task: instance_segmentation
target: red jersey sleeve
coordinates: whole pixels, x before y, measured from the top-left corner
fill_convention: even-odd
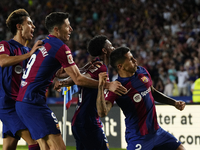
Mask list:
[[[105,95],[105,99],[106,101],[110,101],[112,104],[113,105],[115,100],[118,98],[118,95],[110,91],[108,91]]]
[[[91,77],[92,78],[98,80],[99,79],[98,74],[102,72],[107,72],[107,67],[105,65],[101,64],[95,64],[94,68],[88,70],[87,73],[89,73]],[[106,80],[109,81],[109,79]]]
[[[8,43],[9,42],[3,41],[1,42],[0,43],[0,54],[5,54],[10,55],[10,47]]]
[[[56,58],[61,64],[63,68],[69,67],[76,64],[74,62],[73,60],[73,57],[71,53],[71,51],[67,45],[63,44],[60,48],[56,54]]]

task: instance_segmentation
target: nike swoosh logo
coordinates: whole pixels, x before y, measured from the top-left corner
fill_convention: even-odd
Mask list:
[[[131,87],[129,90],[128,89],[126,95],[131,89]]]

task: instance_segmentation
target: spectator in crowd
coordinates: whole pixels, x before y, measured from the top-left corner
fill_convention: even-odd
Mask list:
[[[161,79],[159,77],[156,81],[155,79],[155,89],[156,89],[161,92],[163,93],[164,91],[164,85]]]
[[[173,60],[171,60],[169,66],[168,72],[167,72],[169,76],[170,81],[173,83],[177,82],[176,81],[177,74],[176,76],[177,73],[176,72],[175,64]]]
[[[178,72],[177,70],[178,85],[177,83],[178,86],[179,96],[186,96],[187,94],[187,83],[189,76],[187,71],[185,71],[183,66],[182,64],[179,68]]]
[[[200,102],[200,95],[199,97],[200,93],[200,67],[198,67],[198,77],[191,86],[192,98],[193,102],[198,103]]]
[[[167,79],[167,83],[165,85],[164,90],[164,94],[168,96],[173,96],[173,87],[174,89],[173,84],[170,79]]]

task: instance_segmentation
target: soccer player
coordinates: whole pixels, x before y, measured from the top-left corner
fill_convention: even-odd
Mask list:
[[[97,113],[96,104],[97,93],[98,89],[83,87],[79,87],[79,95],[78,106],[74,115],[72,119],[72,129],[73,135],[76,140],[76,149],[79,150],[88,149],[103,150],[107,150],[109,149],[108,142],[103,130],[102,129],[102,123],[100,120],[100,118]],[[95,62],[93,62],[94,66],[88,70],[86,71],[85,75],[91,78],[98,80],[98,74],[101,72],[107,72],[108,70],[107,65],[108,67],[110,53],[114,50],[114,48],[111,43],[107,38],[107,37],[103,35],[99,35],[97,36],[96,36],[89,42],[88,47],[88,52],[89,52],[91,56],[97,57]]]
[[[73,80],[77,85],[91,87],[98,87],[98,81],[88,78],[81,74],[78,68],[75,64],[72,57],[71,51],[65,43],[70,39],[70,35],[73,30],[68,19],[69,15],[68,13],[54,12],[45,17],[45,23],[46,27],[50,34],[46,38],[43,42],[44,44],[42,48],[41,48],[32,55],[28,63],[25,71],[22,77],[21,87],[17,98],[16,107],[17,112],[23,122],[28,128],[30,132],[33,139],[37,140],[39,144],[41,149],[65,150],[66,148],[59,129],[58,121],[53,112],[49,108],[46,103],[46,98],[45,96],[46,90],[51,83],[57,70],[62,66],[67,73]],[[121,94],[127,91],[119,82],[112,82],[110,83],[106,83],[105,87],[112,91],[118,91],[115,93],[122,91]]]
[[[6,25],[11,31],[14,37],[8,41],[1,41],[0,44],[0,103],[0,118],[3,123],[3,150],[7,150],[16,149],[17,144],[20,137],[21,137],[28,143],[29,149],[40,150],[39,146],[36,141],[32,139],[29,132],[26,127],[21,121],[16,112],[15,107],[15,101],[17,97],[20,85],[22,75],[27,63],[29,58],[39,47],[38,45],[43,43],[39,41],[33,46],[32,50],[26,46],[26,42],[32,39],[35,26],[34,26],[32,21],[27,11],[23,9],[19,9],[12,12],[8,17],[6,21]],[[24,130],[20,133],[18,131],[20,130]]]
[[[185,102],[181,101],[177,101],[166,96],[160,92],[155,89],[152,85],[152,81],[150,75],[146,69],[142,67],[137,65],[137,61],[132,55],[128,47],[121,47],[114,50],[110,56],[110,63],[113,68],[117,71],[119,76],[117,80],[121,82],[123,86],[127,87],[128,93],[122,96],[119,96],[112,92],[108,92],[104,99],[104,91],[103,87],[107,77],[106,73],[99,74],[99,83],[97,100],[96,104],[98,113],[101,118],[107,115],[113,105],[114,100],[122,110],[125,116],[126,132],[126,140],[128,145],[126,150],[131,150],[135,149],[140,150],[185,150],[182,144],[172,135],[161,128],[158,124],[156,116],[156,112],[154,100],[163,103],[168,104],[173,106],[179,110],[183,110],[185,106]]]

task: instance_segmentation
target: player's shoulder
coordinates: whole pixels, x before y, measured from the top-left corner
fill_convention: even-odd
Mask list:
[[[106,72],[107,70],[107,66],[100,61],[98,61],[100,62],[96,64],[96,67],[101,71]]]
[[[2,40],[4,41],[0,41],[1,46],[2,44],[5,45],[9,46],[9,41],[8,41]]]
[[[105,64],[104,65],[102,61],[98,60],[93,63],[94,67],[95,70],[99,72],[107,72],[107,66]]]
[[[2,52],[6,49],[4,48],[10,49],[10,45],[8,41],[1,41],[0,44],[0,51]]]
[[[64,45],[67,45],[65,44],[64,43],[64,42],[58,38],[56,38],[56,37],[52,35],[48,35],[43,41],[44,43],[48,43],[52,46],[60,47]]]
[[[137,72],[140,73],[148,73],[148,72],[144,67],[140,66],[137,67]]]

